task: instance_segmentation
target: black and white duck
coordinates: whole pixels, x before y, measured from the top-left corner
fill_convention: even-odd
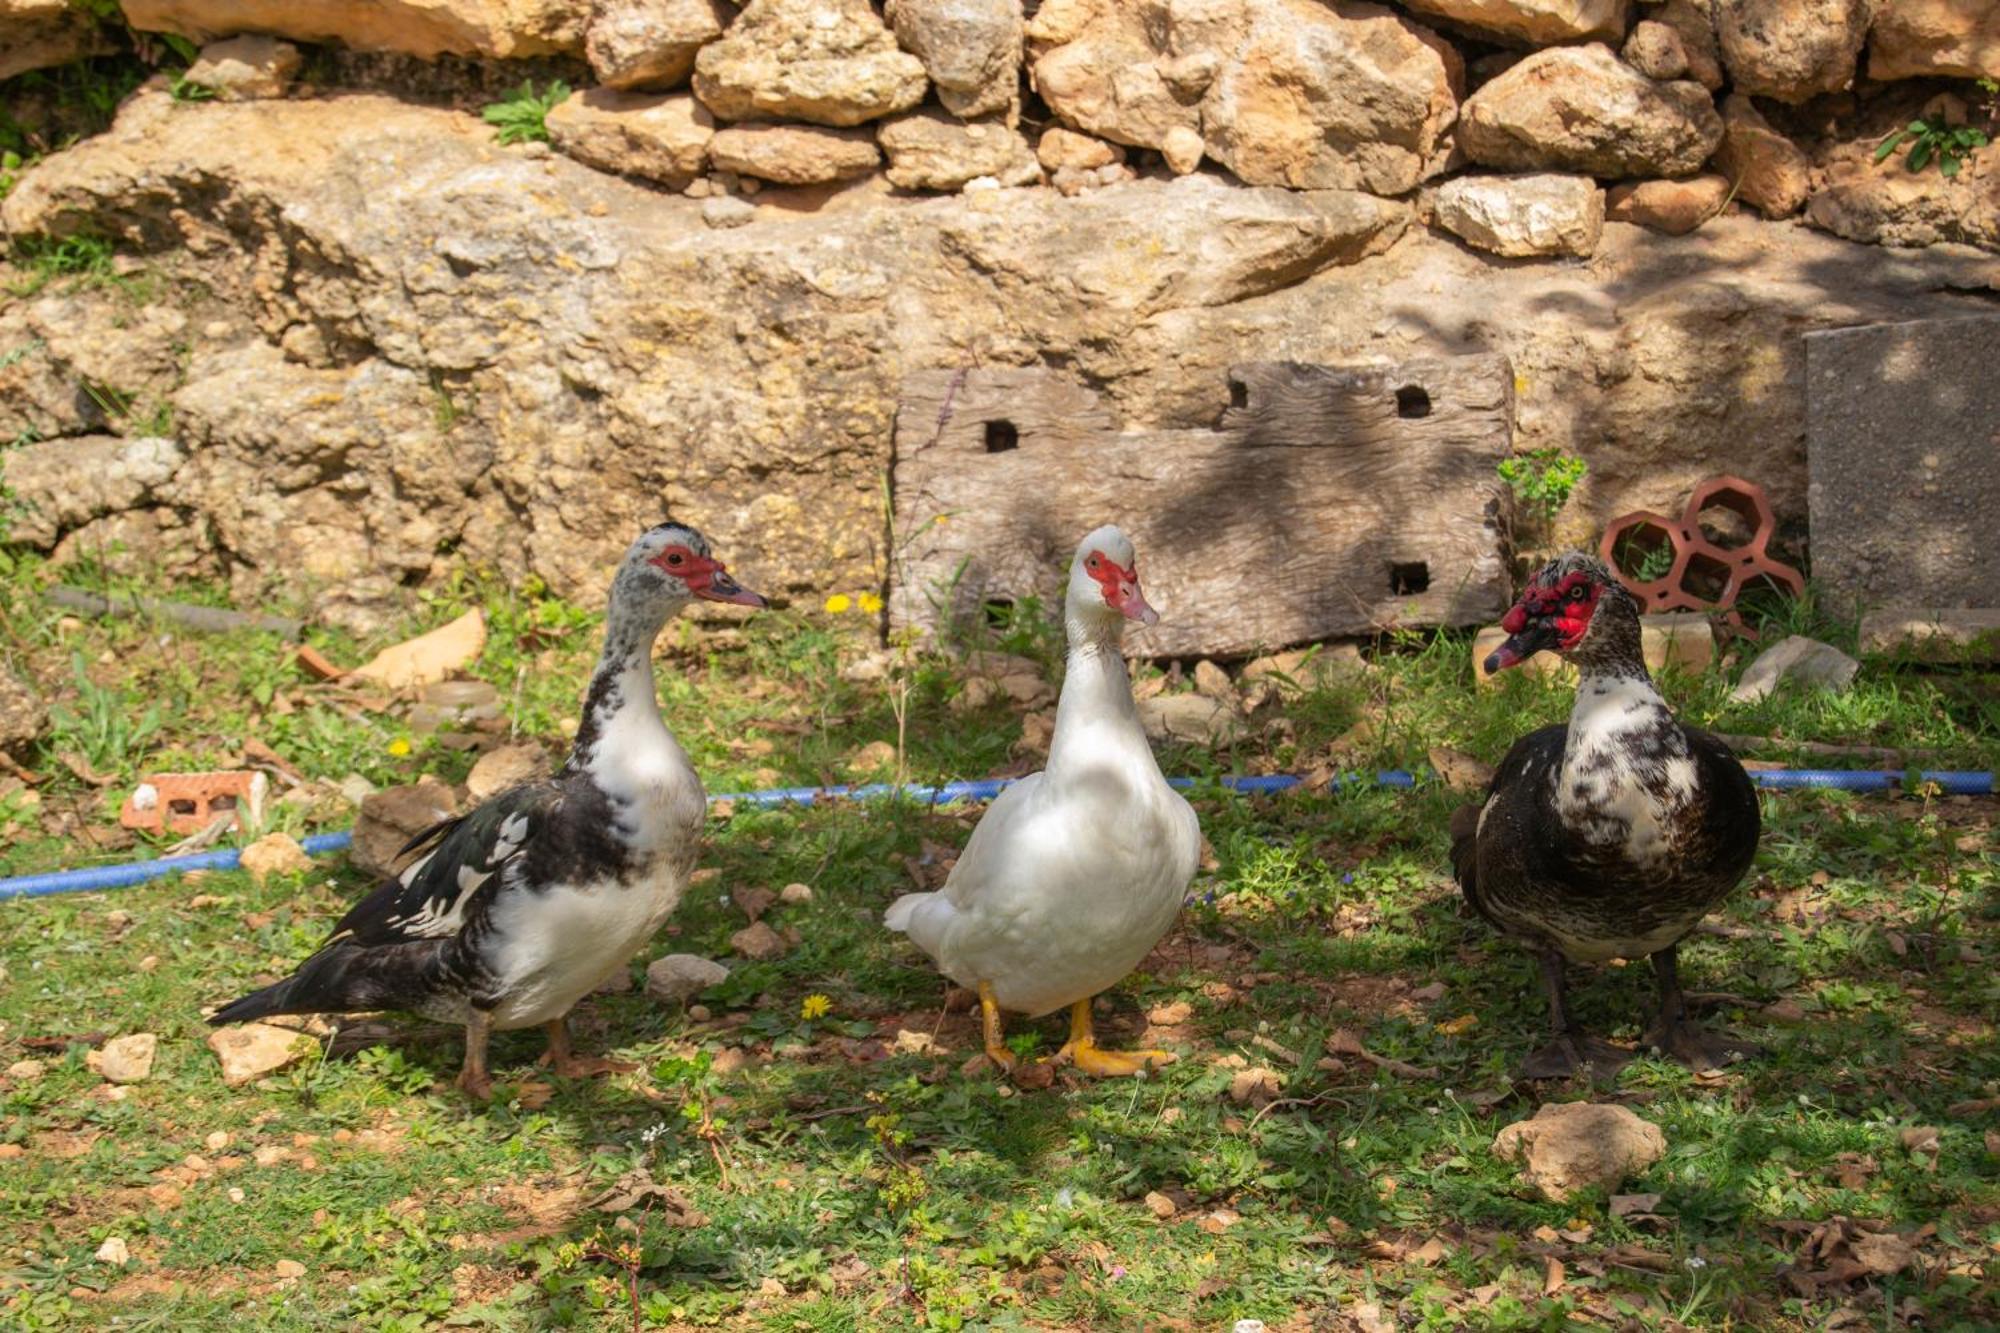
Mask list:
[[[1659,989],[1659,1012],[1644,1034],[1646,1043],[1698,1069],[1720,1066],[1732,1052],[1751,1053],[1747,1043],[1729,1042],[1690,1024],[1678,978],[1677,945],[1743,879],[1758,846],[1761,813],[1752,783],[1733,753],[1718,738],[1680,723],[1657,690],[1643,661],[1639,607],[1603,562],[1571,552],[1541,568],[1501,624],[1510,636],[1485,662],[1488,672],[1514,666],[1546,648],[1575,663],[1581,675],[1568,724],[1541,728],[1516,741],[1497,770],[1483,805],[1461,808],[1451,820],[1454,871],[1468,901],[1489,923],[1537,951],[1555,1040],[1530,1056],[1522,1071],[1527,1078],[1562,1077],[1590,1063],[1602,1074],[1625,1062],[1631,1053],[1578,1031],[1565,1000],[1565,964],[1650,957]]]
[[[458,1085],[475,1098],[490,1095],[487,1049],[490,1032],[541,1026],[549,1039],[546,1060],[560,1076],[583,1076],[631,1067],[578,1055],[571,1049],[566,1016],[575,1004],[631,959],[675,909],[694,867],[706,806],[702,782],[659,713],[652,660],[654,640],[668,620],[694,598],[761,608],[765,599],[739,586],[695,529],[667,522],[643,532],[625,554],[611,585],[604,647],[591,682],[571,756],[557,776],[500,792],[468,813],[429,828],[403,850],[417,858],[346,913],[325,944],[289,977],[221,1007],[209,1022],[224,1024],[283,1014],[402,1010],[466,1025],[466,1052]]]
[[[1105,1051],[1095,1044],[1090,999],[1131,972],[1173,925],[1199,862],[1201,834],[1194,809],[1163,778],[1139,719],[1120,645],[1125,624],[1159,619],[1140,591],[1132,542],[1114,525],[1089,532],[1075,552],[1065,599],[1068,657],[1046,769],[1011,786],[987,809],[941,890],[899,897],[884,916],[887,928],[907,934],[950,978],[980,995],[986,1055],[1004,1069],[1016,1062],[1001,1040],[1001,1009],[1037,1016],[1068,1006],[1071,1037],[1054,1058],[1095,1076],[1126,1076],[1172,1060],[1167,1051]]]

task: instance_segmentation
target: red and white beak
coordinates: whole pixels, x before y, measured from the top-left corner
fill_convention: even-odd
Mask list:
[[[713,562],[710,568],[687,579],[690,590],[697,598],[716,602],[741,605],[756,608],[768,608],[768,601],[763,596],[744,588],[731,577],[720,562]]]
[[[1135,575],[1119,578],[1115,589],[1107,589],[1107,602],[1115,607],[1127,618],[1149,626],[1157,623],[1160,618],[1158,612],[1146,601]]]

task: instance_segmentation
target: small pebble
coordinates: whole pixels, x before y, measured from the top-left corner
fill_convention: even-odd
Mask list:
[[[706,1005],[694,1004],[687,1007],[687,1015],[690,1020],[696,1022],[708,1022],[712,1017],[712,1013]]]

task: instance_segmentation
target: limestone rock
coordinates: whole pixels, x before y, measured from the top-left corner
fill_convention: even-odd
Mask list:
[[[1206,146],[1200,134],[1185,126],[1177,126],[1168,131],[1161,144],[1160,150],[1169,168],[1177,175],[1187,175],[1198,168],[1206,151]]]
[[[1908,171],[1904,159],[1907,148],[1878,163],[1873,156],[1880,134],[1823,149],[1814,175],[1815,185],[1806,203],[1806,222],[1845,239],[1892,246],[1916,247],[1955,242],[2000,252],[2000,152],[1989,148],[1973,156],[1954,177],[1946,177],[1933,165],[1920,172]]]
[[[710,157],[714,168],[786,185],[822,184],[868,175],[882,161],[873,134],[867,129],[838,129],[799,125],[748,123],[721,128],[710,143]]]
[[[1592,38],[1615,41],[1624,35],[1629,8],[1628,0],[1404,0],[1404,7],[1426,15],[1447,19],[1475,28],[1493,32],[1530,45],[1550,45]]]
[[[240,866],[260,885],[272,874],[295,875],[311,870],[312,861],[299,842],[283,832],[272,832],[245,846],[240,853]]]
[[[585,52],[599,84],[616,89],[670,90],[686,82],[692,72],[698,49],[723,35],[732,11],[718,0],[601,0],[585,33]]]
[[[2000,7],[1987,0],[1892,0],[1877,7],[1868,42],[1867,75],[1876,80],[1937,76],[2000,79]]]
[[[727,979],[729,972],[725,966],[707,958],[688,954],[672,954],[656,959],[647,966],[645,989],[647,996],[666,1002],[684,1002]]]
[[[48,723],[48,708],[38,693],[11,670],[0,669],[0,749],[19,758],[24,756],[41,736]]]
[[[884,122],[879,129],[879,141],[889,160],[887,178],[901,189],[954,190],[979,177],[995,178],[1003,187],[1038,183],[1042,173],[1033,150],[1019,131],[997,120],[982,122],[960,121],[927,109]]]
[[[1622,59],[1639,72],[1657,81],[1669,81],[1688,77],[1690,67],[1686,49],[1678,30],[1670,24],[1653,20],[1643,20],[1634,26],[1621,50]]]
[[[0,478],[12,495],[13,510],[6,537],[43,549],[53,547],[61,534],[103,515],[138,508],[172,477],[187,456],[181,446],[168,437],[125,439],[108,436],[85,436],[21,445],[0,456]]]
[[[754,961],[767,961],[784,956],[792,945],[767,923],[758,921],[730,935],[730,946],[740,955]]]
[[[1672,235],[1680,235],[1695,230],[1719,212],[1729,197],[1731,186],[1727,176],[1708,174],[1684,179],[1631,182],[1611,187],[1606,198],[1606,218],[1612,220],[1633,223]]]
[[[890,0],[885,14],[901,46],[920,60],[944,108],[964,120],[1006,112],[1010,123],[1018,102],[1024,26],[1021,0]]]
[[[1505,176],[1479,175],[1450,178],[1439,187],[1434,203],[1435,222],[1476,247],[1506,256],[1589,255],[1597,246],[1605,217],[1605,196],[1591,177],[1553,174]]]
[[[1051,172],[1067,167],[1088,170],[1124,162],[1125,150],[1121,146],[1058,126],[1054,126],[1044,131],[1037,143],[1036,152],[1041,165]]]
[[[726,230],[748,225],[755,220],[756,207],[747,200],[731,196],[708,198],[703,203],[701,211],[704,224],[711,229]]]
[[[1695,172],[1710,155],[1721,137],[1722,125],[1705,89],[1690,81],[1657,84],[1618,59],[1607,46],[1595,45],[1542,49],[1495,77],[1464,102],[1457,139],[1472,161],[1509,169],[1578,171],[1605,178],[1676,176]]]
[[[427,59],[451,53],[499,60],[578,52],[589,8],[562,0],[378,0],[362,5],[339,0],[120,0],[129,26],[144,32],[173,32],[200,43],[240,33],[266,33],[307,42],[337,42],[359,50],[398,52]]]
[[[1154,41],[1170,36],[1174,10],[1163,14],[1168,31],[1149,30],[1138,5],[1088,5],[1045,5],[1028,26],[1030,37],[1038,39],[1030,74],[1036,91],[1065,125],[1128,146],[1157,148],[1176,126],[1200,132],[1201,116],[1198,106],[1172,89],[1161,71],[1165,48]],[[1087,16],[1087,22],[1075,22],[1078,12]]]
[[[440,821],[461,813],[460,803],[453,788],[427,775],[417,783],[380,790],[361,799],[350,855],[355,864],[367,874],[380,878],[387,878],[399,868],[398,853],[413,837]]]
[[[1244,730],[1241,718],[1230,704],[1199,694],[1156,695],[1138,702],[1139,717],[1148,736],[1155,741],[1173,740],[1196,744],[1229,744],[1241,738]]]
[[[834,126],[851,126],[909,109],[924,99],[927,83],[922,62],[897,47],[894,38],[867,0],[750,0],[721,39],[702,48],[696,58],[694,92],[719,119],[787,118]]]
[[[1578,1191],[1599,1188],[1611,1190],[1664,1157],[1668,1143],[1660,1129],[1623,1106],[1585,1103],[1543,1104],[1532,1119],[1504,1126],[1493,1142],[1492,1150],[1502,1161],[1524,1160],[1523,1179],[1551,1202],[1564,1202]]]
[[[1247,29],[1241,44],[1224,62],[1201,102],[1201,131],[1209,154],[1247,183],[1307,189],[1350,188],[1391,195],[1408,191],[1424,178],[1458,109],[1454,86],[1462,76],[1456,54],[1444,42],[1396,14],[1367,4],[1322,5],[1304,0],[1246,0]],[[1164,147],[1169,125],[1155,142]]]
[[[1805,636],[1790,635],[1762,650],[1747,669],[1729,696],[1733,703],[1749,703],[1761,700],[1775,692],[1781,682],[1790,681],[1798,685],[1844,693],[1861,666],[1856,660],[1832,646]]]
[[[1716,655],[1714,629],[1707,616],[1700,613],[1664,613],[1641,616],[1642,655],[1648,670],[1657,673],[1671,665],[1691,674],[1703,672],[1713,665]]]
[[[164,582],[213,575],[218,569],[207,517],[198,514],[187,516],[168,508],[144,508],[108,514],[80,525],[58,541],[50,557],[50,565],[61,568],[81,559],[92,561],[106,571],[120,577],[142,576]]]
[[[1665,0],[1665,4],[1648,4],[1647,18],[1640,24],[1657,23],[1673,29],[1686,65],[1684,77],[1699,83],[1711,92],[1719,91],[1726,81],[1712,15],[1713,0]]]
[[[253,1022],[215,1029],[206,1040],[218,1057],[225,1086],[237,1087],[291,1064],[317,1048],[315,1038],[293,1029]]]
[[[672,187],[684,186],[705,168],[715,125],[707,110],[687,95],[629,92],[608,88],[592,88],[578,91],[549,112],[545,121],[554,147],[572,158],[597,168],[656,181]]]
[[[109,1039],[98,1049],[87,1054],[88,1065],[108,1082],[123,1085],[143,1082],[150,1077],[158,1043],[157,1035],[150,1033],[138,1033]]]
[[[1867,34],[1875,0],[1712,0],[1720,53],[1736,92],[1797,104],[1821,93],[1842,91],[1852,83],[1860,51]]]
[[[1772,219],[1790,217],[1806,204],[1811,169],[1804,153],[1780,132],[1771,127],[1748,96],[1732,93],[1723,104],[1724,134],[1714,156],[1714,166],[1733,181],[1738,197]]]
[[[0,81],[24,72],[68,63],[111,50],[98,22],[86,11],[66,0],[0,0]]]
[[[263,35],[247,35],[214,42],[203,48],[185,75],[186,82],[211,89],[223,100],[251,100],[283,96],[304,59],[295,45]]]
[[[94,1254],[95,1261],[114,1267],[121,1267],[129,1262],[131,1257],[128,1243],[122,1237],[112,1236],[103,1241]]]
[[[547,756],[540,746],[530,743],[518,743],[498,747],[484,754],[476,761],[466,779],[467,794],[472,802],[480,802],[519,785],[540,780],[550,775]]]

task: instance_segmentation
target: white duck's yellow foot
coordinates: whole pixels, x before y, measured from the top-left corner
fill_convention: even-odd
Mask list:
[[[1103,1050],[1095,1045],[1089,998],[1075,1003],[1071,1011],[1071,1030],[1069,1040],[1051,1059],[1051,1063],[1069,1062],[1081,1072],[1098,1077],[1127,1077],[1172,1063],[1176,1059],[1172,1053],[1155,1049],[1125,1052]]]
[[[1002,1020],[990,983],[983,981],[977,987],[982,1017],[983,1046],[987,1059],[1004,1072],[1012,1072],[1017,1063],[1017,1057],[1004,1045]]]

